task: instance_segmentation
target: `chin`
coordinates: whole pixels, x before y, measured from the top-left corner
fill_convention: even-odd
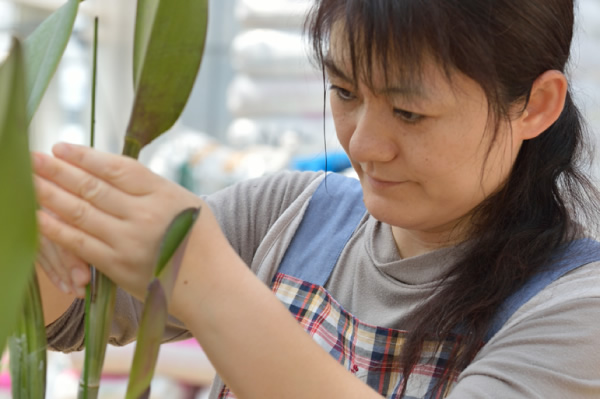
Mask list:
[[[421,217],[418,216],[421,212],[415,212],[415,207],[400,203],[398,201],[380,197],[372,194],[364,194],[364,203],[369,213],[376,219],[381,222],[397,227],[409,229],[414,228],[422,224]]]

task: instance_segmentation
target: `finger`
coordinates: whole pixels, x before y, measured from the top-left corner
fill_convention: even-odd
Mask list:
[[[59,254],[56,246],[49,240],[45,237],[41,235],[40,238],[40,250],[38,254],[38,260],[43,269],[44,269],[54,283],[65,293],[70,293],[68,271],[64,265]]]
[[[106,181],[125,192],[134,195],[145,195],[152,192],[153,183],[157,180],[157,176],[137,161],[131,158],[108,153],[101,152],[89,147],[63,143],[59,143],[54,146],[52,150],[55,156],[69,163],[85,170],[101,179]]]
[[[83,262],[77,265],[74,264],[71,269],[71,274],[72,288],[74,292],[78,297],[82,298],[86,296],[86,286],[90,283],[91,277],[91,273],[89,267]]]
[[[90,275],[89,268],[86,263],[69,252],[59,247],[42,235],[40,238],[40,249],[37,256],[36,264],[41,267],[53,283],[57,287],[66,294],[74,293],[80,297],[85,296],[85,287],[90,280]]]
[[[66,294],[70,294],[71,290],[67,284],[55,273],[53,268],[49,266],[48,261],[45,255],[38,254],[35,261],[35,265],[43,270],[44,272],[56,287]]]
[[[46,212],[47,216],[52,217],[52,214],[56,215],[55,220],[61,219],[64,223],[80,229],[88,235],[92,236],[98,240],[107,243],[113,242],[115,238],[114,232],[120,230],[121,224],[119,219],[96,208],[84,200],[83,200],[38,176],[34,176],[35,188],[39,204],[51,213]],[[47,236],[53,241],[64,246],[63,243],[55,240],[51,236]]]
[[[46,179],[67,190],[71,193],[91,203],[97,208],[118,218],[124,218],[129,212],[128,207],[130,196],[85,171],[59,159],[40,153],[33,153],[34,170],[37,175]]]
[[[41,234],[51,241],[69,251],[82,261],[88,263],[97,265],[110,264],[113,252],[110,246],[94,237],[52,216],[44,210],[40,208],[37,212],[38,227]]]

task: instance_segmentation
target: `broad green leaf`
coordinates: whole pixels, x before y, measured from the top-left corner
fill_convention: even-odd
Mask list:
[[[188,208],[178,214],[169,225],[160,247],[158,260],[155,269],[155,277],[160,277],[168,261],[172,258],[176,251],[181,245],[198,216],[200,211],[200,208]]]
[[[68,0],[68,2],[45,19],[24,42],[24,54],[26,66],[27,119],[30,122],[56,70],[71,35],[80,0]]]
[[[130,374],[126,399],[136,399],[145,397],[149,394],[150,384],[153,376],[160,345],[164,332],[168,308],[168,303],[187,243],[190,231],[200,211],[200,208],[188,208],[177,215],[167,229],[161,245],[155,271],[155,277],[149,286],[144,306],[142,318],[138,332],[137,341],[132,368]]]
[[[46,350],[47,344],[44,319],[38,281],[36,276],[33,272],[29,282],[24,305],[15,333],[9,337],[8,342],[10,353],[11,386],[13,399],[45,398],[47,361]]]
[[[2,318],[0,325],[0,347],[4,347],[7,337],[14,331],[18,315],[22,309],[24,296],[33,271],[37,245],[36,201],[33,187],[31,162],[28,144],[23,56],[21,43],[15,39],[9,56],[0,68],[0,181],[3,187],[0,191],[0,284],[0,314]]]
[[[144,62],[144,58],[150,38],[151,31],[158,6],[160,0],[138,0],[137,5],[135,29],[134,42],[133,75],[134,87],[134,91],[137,90],[141,67]]]
[[[170,128],[179,117],[188,99],[201,63],[205,43],[208,17],[208,0],[139,0],[138,11],[142,14],[136,18],[136,33],[134,47],[134,73],[135,99],[127,130],[125,154],[135,157],[141,148]]]
[[[167,299],[161,283],[155,278],[149,286],[146,298],[144,302],[144,308],[138,334],[134,357],[129,377],[126,399],[137,399],[149,391],[151,381],[153,376],[160,345],[164,332],[166,321],[168,316],[167,307]]]

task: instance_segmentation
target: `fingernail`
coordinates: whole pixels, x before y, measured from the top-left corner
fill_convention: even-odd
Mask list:
[[[75,285],[80,286],[87,284],[88,276],[84,271],[78,268],[74,268],[71,272],[71,278]]]
[[[85,297],[86,295],[86,289],[81,287],[76,287],[75,290],[76,295],[79,297]]]
[[[66,143],[59,143],[55,145],[54,145],[52,149],[53,153],[57,156],[62,157],[66,156],[70,150],[70,145]]]

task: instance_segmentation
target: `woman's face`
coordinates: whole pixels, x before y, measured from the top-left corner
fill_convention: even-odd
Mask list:
[[[449,234],[464,231],[466,216],[488,196],[496,191],[506,180],[518,153],[522,141],[515,139],[509,123],[502,123],[494,141],[493,126],[488,129],[488,104],[485,94],[478,84],[461,74],[454,74],[451,83],[433,63],[426,66],[420,83],[409,87],[391,77],[387,85],[382,71],[374,66],[372,91],[362,81],[354,82],[350,61],[343,56],[348,52],[331,50],[326,67],[330,82],[331,106],[338,137],[349,157],[362,185],[366,207],[375,218],[394,226],[394,235],[409,234],[422,241],[435,241],[441,245],[447,245],[465,238]]]

